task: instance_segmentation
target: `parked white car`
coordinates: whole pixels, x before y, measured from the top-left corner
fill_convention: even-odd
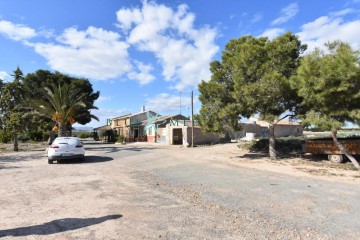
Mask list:
[[[84,159],[85,154],[85,150],[81,141],[76,137],[59,137],[54,140],[54,142],[49,146],[48,153],[48,163],[51,164],[55,161],[59,160],[68,159],[79,159],[83,161]]]

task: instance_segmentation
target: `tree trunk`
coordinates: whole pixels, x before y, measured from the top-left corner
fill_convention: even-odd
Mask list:
[[[18,138],[17,133],[13,133],[14,149],[13,147],[14,151],[18,151],[19,150],[18,145]]]
[[[350,154],[344,146],[338,141],[337,136],[337,131],[332,131],[332,137],[335,144],[339,149],[342,153],[346,155],[357,169],[360,170],[360,168],[359,164],[356,159],[351,155],[353,154]]]
[[[61,137],[65,137],[66,135],[66,126],[61,123],[58,123],[58,136]]]
[[[276,160],[277,156],[275,145],[275,124],[271,123],[270,122],[269,129],[269,151],[270,159],[275,160]]]
[[[51,145],[52,144],[55,138],[55,133],[52,129],[52,131],[50,131],[50,137],[49,135],[50,141]]]

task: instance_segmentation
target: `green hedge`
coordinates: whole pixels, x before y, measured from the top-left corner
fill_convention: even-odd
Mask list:
[[[79,135],[80,138],[88,138],[92,137],[92,133],[86,132],[80,132]]]

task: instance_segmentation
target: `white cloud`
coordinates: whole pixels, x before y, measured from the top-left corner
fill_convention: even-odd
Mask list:
[[[53,69],[67,74],[99,80],[109,80],[118,78],[125,75],[130,79],[138,81],[143,86],[156,78],[152,73],[154,66],[135,61],[132,67],[129,51],[130,47],[139,52],[149,52],[154,56],[161,68],[161,73],[165,81],[172,82],[170,88],[183,89],[196,86],[203,80],[209,80],[211,75],[209,65],[219,48],[215,43],[215,39],[218,35],[217,30],[207,26],[194,28],[195,15],[188,11],[187,5],[181,4],[175,10],[164,5],[144,0],[141,7],[135,8],[122,8],[117,13],[119,33],[91,26],[84,30],[80,30],[76,27],[71,27],[64,30],[60,36],[56,36],[52,30],[42,29],[37,33],[33,29],[6,21],[0,21],[0,32],[17,41],[22,40],[24,44],[31,47],[40,55],[46,59],[48,65]],[[46,37],[46,41],[29,40],[33,36]]]
[[[113,98],[109,96],[99,96],[99,97],[95,102],[95,106],[100,103],[103,102],[109,101]]]
[[[278,25],[286,22],[293,18],[298,12],[299,10],[298,4],[296,3],[291,3],[286,7],[281,10],[281,15],[280,17],[276,19],[271,22],[271,25]]]
[[[149,83],[155,79],[155,76],[150,73],[153,69],[154,68],[150,65],[146,65],[143,63],[139,61],[135,61],[135,65],[136,65],[139,72],[133,71],[129,73],[128,74],[129,79],[135,80],[139,82],[141,86]]]
[[[118,21],[121,23],[116,25],[124,30],[128,30],[132,27],[133,23],[141,23],[142,19],[142,15],[139,9],[135,9],[131,10],[131,9],[122,8],[116,13]]]
[[[285,32],[285,29],[279,28],[269,28],[271,29],[267,29],[259,36],[264,37],[268,37],[269,39],[273,39],[279,36]]]
[[[142,8],[122,9],[117,12],[117,18],[121,29],[125,29],[128,33],[128,42],[136,47],[140,51],[145,51],[153,53],[162,67],[162,75],[166,81],[177,81],[174,88],[181,90],[189,86],[196,86],[202,80],[206,80],[210,79],[209,63],[220,48],[214,43],[217,34],[216,30],[208,27],[202,27],[196,30],[193,25],[195,19],[195,15],[189,12],[185,4],[180,5],[175,11],[168,7],[151,2],[144,1]]]
[[[0,80],[2,80],[6,82],[11,81],[11,77],[8,73],[4,71],[0,71]]]
[[[13,40],[17,41],[26,40],[35,37],[37,34],[35,30],[26,26],[19,24],[14,24],[8,21],[2,20],[0,20],[0,34],[2,34],[8,37]]]
[[[254,15],[253,16],[251,20],[251,23],[256,23],[262,20],[263,19],[263,15],[261,13],[257,13]]]
[[[300,37],[302,42],[308,44],[308,51],[312,50],[316,47],[323,47],[325,42],[339,40],[347,43],[351,45],[354,49],[359,50],[360,48],[360,20],[347,21],[340,17],[336,14],[330,14],[330,16],[324,16],[320,17],[313,21],[305,24],[301,27],[302,31],[296,34]],[[346,11],[343,11],[342,14],[346,14]]]
[[[34,47],[35,51],[47,59],[49,65],[54,69],[58,71],[79,76],[101,80],[109,79],[118,77],[131,70],[131,67],[127,50],[129,46],[128,44],[119,40],[120,35],[117,33],[94,27],[88,27],[86,31],[79,31],[74,26],[65,30],[61,36],[57,37],[57,43],[28,43],[29,45]]]
[[[91,110],[91,113],[99,118],[99,121],[95,120],[93,120],[89,123],[86,124],[87,127],[97,127],[102,126],[107,124],[107,119],[109,119],[123,115],[127,113],[129,111],[122,109],[112,109],[100,108],[97,110],[98,109]],[[82,126],[83,125],[78,124],[74,124],[74,127]]]
[[[171,95],[167,93],[161,93],[152,98],[148,98],[146,103],[147,109],[149,109],[156,112],[167,113],[171,112],[175,112],[179,113],[180,111],[180,102],[181,100],[181,106],[182,112],[186,111],[186,108],[191,105],[191,97],[184,94],[183,93],[180,100],[180,94],[178,95]]]
[[[351,13],[355,12],[355,10],[350,8],[345,8],[347,9],[343,9],[343,10],[331,13],[332,16],[337,17],[344,16]]]

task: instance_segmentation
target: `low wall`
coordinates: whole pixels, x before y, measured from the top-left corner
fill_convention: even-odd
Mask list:
[[[194,145],[200,145],[209,144],[220,143],[221,141],[221,139],[218,134],[214,133],[204,133],[201,129],[200,127],[194,127]],[[185,133],[184,136],[183,146],[191,146],[192,140],[192,128],[190,127],[184,127],[184,129],[183,133]]]
[[[147,137],[147,141],[150,142],[154,143],[156,139],[156,136],[154,136],[148,135]]]

